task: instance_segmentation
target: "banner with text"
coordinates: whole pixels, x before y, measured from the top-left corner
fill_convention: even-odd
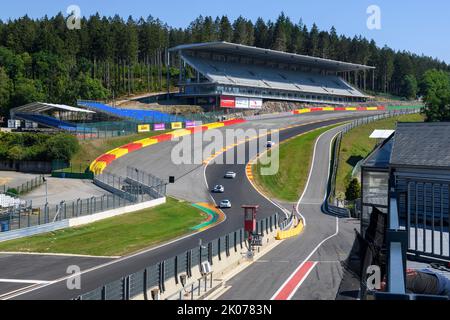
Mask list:
[[[223,108],[229,108],[250,109],[261,109],[263,105],[263,100],[261,99],[255,98],[235,97],[225,96],[221,96],[221,100],[220,106]]]
[[[138,125],[138,132],[140,133],[145,132],[149,132],[150,130],[150,125],[148,124],[144,124],[146,125]]]
[[[171,123],[171,128],[174,129],[182,129],[183,125],[182,127],[182,122],[175,122]]]
[[[163,123],[159,124],[154,124],[154,131],[161,131],[165,130],[165,124]]]

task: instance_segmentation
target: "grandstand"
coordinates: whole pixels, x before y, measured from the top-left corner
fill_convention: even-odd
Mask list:
[[[292,101],[311,103],[342,104],[364,102],[369,98],[342,78],[351,72],[357,73],[364,73],[364,79],[368,71],[374,71],[374,67],[270,50],[225,42],[210,42],[204,43],[183,45],[172,48],[169,52],[176,52],[180,58],[179,92],[176,96],[191,99],[196,103],[203,101],[214,101],[216,107],[250,109],[261,109],[263,101],[270,100]]]
[[[121,119],[128,119],[136,121],[147,122],[153,123],[160,122],[185,121],[184,119],[177,116],[173,116],[168,114],[153,110],[134,109],[118,108],[113,107],[100,102],[92,101],[87,101],[82,100],[78,101],[78,106],[98,113],[102,113]]]
[[[29,104],[11,109],[10,113],[11,119],[23,120],[28,123],[36,123],[43,127],[70,131],[74,131],[79,128],[76,124],[61,119],[67,118],[76,119],[76,118],[85,120],[90,115],[94,114],[95,112],[65,105],[47,103],[35,102]]]

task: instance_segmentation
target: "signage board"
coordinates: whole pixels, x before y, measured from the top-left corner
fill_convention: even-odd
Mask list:
[[[154,131],[161,131],[165,130],[165,124],[163,123],[159,123],[161,124],[154,124]]]
[[[182,122],[172,122],[171,125],[171,129],[182,129],[183,127],[183,126]]]
[[[150,126],[149,124],[145,124],[143,125],[138,125],[138,131],[139,133],[144,132],[149,132],[150,130]]]

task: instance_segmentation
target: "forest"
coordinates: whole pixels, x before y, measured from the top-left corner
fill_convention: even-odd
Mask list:
[[[309,27],[300,21],[294,22],[282,12],[275,21],[267,21],[261,18],[251,21],[241,16],[232,22],[227,16],[218,17],[200,16],[184,28],[174,28],[154,17],[124,19],[120,16],[106,17],[98,14],[82,19],[80,29],[70,30],[66,25],[66,17],[61,13],[55,16],[32,19],[26,16],[14,20],[0,21],[0,115],[7,115],[10,108],[34,101],[73,104],[80,98],[86,99],[107,100],[136,93],[165,91],[168,71],[171,86],[175,85],[178,77],[177,58],[171,54],[171,69],[167,68],[167,49],[180,44],[213,41],[225,41],[350,62],[375,66],[375,91],[414,99],[420,92],[425,73],[431,69],[449,72],[450,66],[437,59],[405,51],[396,51],[386,46],[380,47],[374,41],[358,36],[339,35],[334,27],[329,30],[320,30],[315,24]],[[372,84],[372,79],[366,79],[368,89]],[[360,83],[361,79],[352,79]]]

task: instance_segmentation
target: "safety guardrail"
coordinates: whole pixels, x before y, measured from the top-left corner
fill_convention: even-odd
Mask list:
[[[349,209],[341,207],[335,204],[334,197],[335,199],[335,186],[339,160],[340,143],[344,134],[357,127],[371,123],[379,120],[409,114],[413,114],[421,112],[421,109],[406,109],[404,110],[392,110],[388,112],[363,118],[357,119],[343,126],[332,142],[333,148],[332,158],[330,164],[330,173],[326,200],[321,207],[323,211],[337,216],[350,217],[351,213]]]
[[[186,297],[182,292],[190,288],[190,294],[186,298],[191,298],[198,297],[194,290],[199,288],[194,284],[197,282],[201,285],[206,273],[211,276],[210,281],[212,281],[212,273],[216,263],[221,264],[234,257],[239,256],[241,251],[246,249],[248,245],[243,228],[232,232],[228,233],[215,239],[210,242],[191,249],[134,273],[102,286],[92,291],[83,294],[77,297],[78,300],[130,300],[137,297],[140,297],[145,300],[156,300],[160,299],[161,294],[167,294],[170,288],[172,289],[168,295],[168,299],[185,299]],[[256,232],[262,236],[270,234],[278,229],[278,213],[264,219],[257,221],[257,228]],[[202,264],[207,262],[211,266],[211,270],[202,269]]]

